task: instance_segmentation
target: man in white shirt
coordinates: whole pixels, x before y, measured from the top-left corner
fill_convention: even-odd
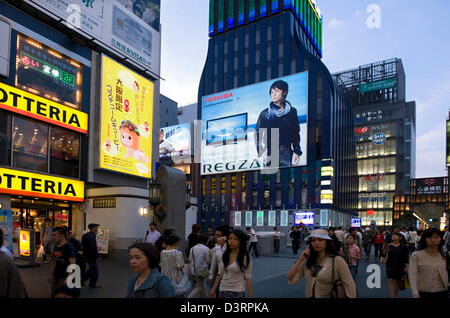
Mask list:
[[[346,232],[342,231],[342,227],[338,227],[338,229],[334,232],[336,236],[341,243],[342,244],[344,244],[344,239],[345,233]]]
[[[191,273],[195,276],[196,284],[196,288],[191,292],[187,298],[194,298],[198,293],[200,298],[205,298],[206,294],[204,282],[208,277],[209,273],[208,268],[210,262],[209,255],[209,249],[206,245],[208,239],[208,235],[204,234],[198,234],[198,244],[191,248],[189,255],[189,264],[191,264]]]
[[[215,281],[215,279],[219,269],[219,265],[223,255],[227,247],[226,242],[229,230],[225,226],[221,226],[216,229],[215,236],[216,245],[211,251],[212,255],[211,258],[211,264],[209,272],[209,276],[207,282],[208,285],[212,287]],[[218,293],[215,294],[218,295]]]
[[[155,244],[155,243],[161,235],[160,232],[159,232],[156,230],[157,226],[155,223],[151,223],[150,226],[150,230],[146,232],[145,237],[144,235],[143,242],[145,243],[149,243],[153,245]]]
[[[246,229],[250,238],[250,244],[248,252],[251,256],[251,250],[254,249],[256,258],[257,257],[259,257],[259,255],[257,249],[257,245],[258,241],[256,233],[251,227],[247,227]]]

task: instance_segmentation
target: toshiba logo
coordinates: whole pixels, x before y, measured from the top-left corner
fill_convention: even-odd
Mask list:
[[[207,103],[213,102],[216,101],[223,100],[228,98],[233,97],[233,96],[232,92],[228,92],[230,93],[226,93],[210,97],[208,97],[204,98],[204,102]]]

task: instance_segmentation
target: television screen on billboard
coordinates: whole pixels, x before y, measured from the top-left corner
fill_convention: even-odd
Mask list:
[[[294,215],[294,223],[295,225],[299,225],[301,223],[305,225],[314,225],[314,212],[295,212]]]
[[[190,123],[187,123],[178,125],[161,128],[160,133],[159,154],[160,162],[162,163],[173,158],[182,157],[187,157],[191,155],[191,138]]]
[[[351,221],[351,227],[355,227],[360,228],[361,226],[361,218],[352,218]]]
[[[202,175],[265,169],[273,169],[307,165],[307,123],[308,101],[308,72],[300,73],[202,97],[202,141],[201,154],[202,166],[201,171]]]

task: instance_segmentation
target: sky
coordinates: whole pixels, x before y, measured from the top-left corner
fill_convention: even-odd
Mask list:
[[[449,39],[450,23],[450,1],[437,0],[317,0],[324,19],[323,40],[324,46],[323,61],[332,74],[362,65],[393,58],[402,58],[406,76],[406,101],[416,101],[416,178],[444,176],[448,173],[445,166],[446,120],[450,106],[450,43]],[[162,47],[161,56],[161,93],[174,100],[181,106],[197,102],[198,85],[206,59],[208,44],[208,26],[209,0],[161,0]],[[373,12],[366,12],[371,4],[379,5],[381,21],[380,28],[368,28],[367,21]]]

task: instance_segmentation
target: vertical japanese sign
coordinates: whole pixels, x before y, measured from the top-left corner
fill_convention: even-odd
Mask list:
[[[13,217],[13,212],[10,210],[0,210],[0,229],[2,230],[3,236],[3,246],[10,250],[12,252],[13,252],[12,237],[12,233],[13,229],[12,225]]]
[[[100,168],[122,173],[139,176],[147,178],[151,177],[152,127],[153,123],[153,105],[154,87],[152,82],[148,80],[111,59],[103,55],[102,59],[101,110],[101,123]]]

